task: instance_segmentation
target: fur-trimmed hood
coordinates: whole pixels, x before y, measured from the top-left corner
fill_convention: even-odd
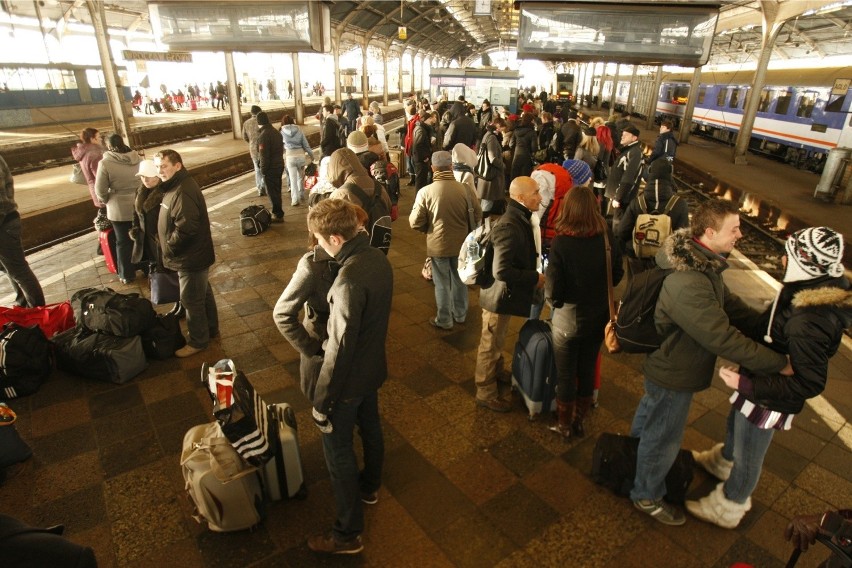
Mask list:
[[[677,271],[687,271],[691,270],[703,272],[710,270],[720,273],[728,266],[724,258],[697,244],[693,240],[687,227],[674,232],[664,243],[661,249],[657,254],[656,259],[658,265],[663,268],[671,268]]]
[[[852,310],[852,290],[839,287],[830,286],[816,288],[804,289],[795,294],[792,300],[791,305],[796,308],[802,308],[822,306],[833,306],[844,309]]]

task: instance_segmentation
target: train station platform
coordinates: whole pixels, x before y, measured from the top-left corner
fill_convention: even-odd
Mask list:
[[[792,549],[781,534],[792,515],[848,506],[852,489],[852,390],[852,350],[847,342],[831,361],[826,392],[808,403],[789,431],[776,433],[751,510],[737,530],[723,530],[688,517],[684,527],[667,527],[636,511],[630,502],[591,482],[591,452],[599,432],[627,432],[642,391],[641,356],[604,354],[600,407],[593,412],[586,437],[565,443],[549,430],[550,418],[531,422],[519,399],[509,414],[497,414],[474,405],[473,371],[481,324],[477,293],[471,290],[468,320],[451,331],[436,330],[427,322],[434,312],[434,288],[419,276],[425,254],[425,237],[409,228],[406,219],[413,202],[414,190],[404,186],[389,256],[394,272],[394,293],[388,340],[389,378],[379,393],[386,444],[385,471],[377,505],[366,507],[365,551],[357,557],[327,559],[308,551],[306,538],[331,526],[334,506],[319,434],[310,416],[310,404],[299,391],[299,358],[272,323],[271,311],[306,247],[305,207],[286,207],[286,222],[255,238],[240,236],[238,211],[257,200],[251,173],[211,186],[205,192],[217,255],[210,277],[219,308],[220,334],[206,351],[189,358],[153,362],[141,376],[122,386],[85,380],[56,371],[37,394],[10,402],[18,417],[17,428],[35,453],[0,490],[0,512],[40,527],[64,523],[71,541],[93,547],[101,568],[167,566],[195,567],[326,566],[405,567],[678,566],[728,567],[738,561],[763,568],[783,567]],[[265,521],[253,531],[213,534],[194,521],[179,464],[182,437],[189,427],[211,421],[211,402],[199,383],[201,364],[231,357],[269,402],[288,402],[296,409],[308,499],[272,503]],[[92,232],[28,257],[51,302],[67,299],[78,289],[98,285],[148,296],[146,279],[123,286],[94,253],[97,238]],[[711,388],[695,395],[684,442],[686,448],[706,449],[722,439],[730,391],[716,378]],[[772,284],[746,261],[735,259],[724,275],[733,289],[758,306],[775,295]],[[716,483],[698,470],[688,496],[696,498],[707,494]],[[817,544],[801,557],[800,566],[816,566],[828,552]],[[513,320],[504,355],[508,366],[521,320]],[[12,289],[0,278],[0,304],[9,304]]]

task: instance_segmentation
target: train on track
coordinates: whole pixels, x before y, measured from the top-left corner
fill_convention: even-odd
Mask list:
[[[809,69],[769,70],[766,74],[750,143],[750,150],[776,158],[802,169],[821,172],[828,152],[834,148],[852,146],[852,126],[850,122],[852,67],[827,67]],[[746,103],[750,96],[755,71],[744,70],[732,72],[705,72],[701,75],[692,122],[693,133],[701,134],[728,144],[733,144],[741,126]],[[691,73],[669,73],[663,75],[657,98],[656,120],[670,119],[678,126],[682,122],[690,93]],[[650,106],[648,99],[653,90],[640,83],[639,88],[634,88],[633,110],[642,115]],[[615,109],[621,110],[627,107],[629,81],[619,81],[615,99]]]

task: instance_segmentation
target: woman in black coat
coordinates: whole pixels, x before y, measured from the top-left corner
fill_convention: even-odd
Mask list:
[[[592,405],[597,357],[604,337],[604,329],[609,319],[606,248],[613,240],[592,190],[585,186],[578,186],[571,189],[563,200],[555,225],[556,235],[552,240],[546,272],[545,294],[553,306],[553,339],[557,371],[557,425],[550,428],[565,438],[584,435],[584,419]],[[623,274],[621,254],[617,247],[611,245],[610,264],[613,286],[619,282]]]
[[[533,126],[534,115],[530,113],[523,113],[513,133],[513,138],[514,150],[511,169],[510,180],[520,176],[529,176],[535,165],[533,157],[538,148],[537,136]]]

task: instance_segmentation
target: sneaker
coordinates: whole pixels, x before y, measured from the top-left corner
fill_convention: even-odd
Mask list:
[[[679,526],[685,524],[685,516],[681,511],[672,505],[660,499],[661,500],[639,500],[633,502],[635,508],[649,515],[658,521],[666,525],[673,526]]]
[[[283,216],[280,217],[273,217],[271,221],[271,223],[278,224],[285,222]]]
[[[184,358],[189,357],[198,353],[204,350],[203,348],[197,348],[188,344],[183,347],[175,352],[175,356],[180,358]]]
[[[452,324],[446,326],[438,323],[436,318],[430,318],[429,323],[434,327],[445,330],[451,330],[453,326]]]
[[[485,400],[476,398],[476,405],[496,412],[507,413],[511,411],[511,402],[497,398]]]
[[[373,505],[377,504],[378,500],[378,492],[373,492],[369,493],[361,492],[361,500],[364,504]]]
[[[339,542],[330,531],[326,533],[312,536],[308,538],[307,543],[310,550],[317,552],[332,554],[358,554],[364,549],[361,537],[358,536],[347,542]]]

